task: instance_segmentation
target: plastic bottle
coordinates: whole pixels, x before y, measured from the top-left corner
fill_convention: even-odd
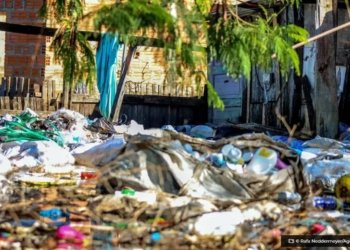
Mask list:
[[[193,149],[191,145],[186,143],[186,144],[183,145],[183,147],[187,153],[192,154],[193,154]]]
[[[315,196],[317,197],[313,197],[313,205],[316,209],[317,208],[324,210],[339,210],[344,209],[342,210],[347,210],[350,208],[350,204],[348,203],[346,203],[334,197],[328,196],[330,197],[321,197]]]
[[[291,192],[286,191],[282,192],[279,192],[277,196],[277,200],[281,203],[286,204],[297,204],[301,202],[302,198],[300,194],[296,192]]]
[[[248,162],[252,159],[254,155],[253,153],[249,151],[245,151],[244,153],[243,151],[242,158],[244,162]]]
[[[52,209],[43,210],[39,212],[40,216],[44,217],[49,218],[52,220],[57,220],[61,218],[68,217],[69,215],[69,214],[65,212],[60,209],[56,208],[52,208]]]
[[[224,159],[224,160],[229,162],[232,163],[236,163],[241,159],[242,155],[242,154],[241,150],[237,148],[230,144],[226,144],[228,145],[223,146],[221,150],[222,155],[223,153]]]
[[[248,172],[252,172],[256,174],[264,175],[269,173],[276,165],[278,156],[277,157],[277,152],[273,150],[268,148],[262,147],[257,150],[249,164],[247,165],[246,169]]]
[[[223,154],[219,153],[214,153],[210,156],[210,160],[215,166],[220,167],[224,166],[225,162]]]

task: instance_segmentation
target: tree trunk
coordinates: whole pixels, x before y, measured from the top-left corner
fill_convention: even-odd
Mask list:
[[[334,138],[338,131],[338,113],[337,90],[336,78],[335,55],[335,35],[329,35],[318,40],[316,46],[315,79],[316,79],[315,90],[316,127],[317,134],[327,137]],[[335,20],[333,8],[334,8],[333,0],[320,0],[317,5],[316,12],[317,21],[316,22],[316,29],[318,34],[334,27],[334,20]]]

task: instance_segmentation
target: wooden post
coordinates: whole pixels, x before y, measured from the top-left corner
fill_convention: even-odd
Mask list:
[[[338,131],[338,113],[337,90],[337,86],[335,83],[336,76],[335,57],[335,42],[334,35],[330,35],[318,40],[316,46],[315,76],[316,74],[315,95],[316,121],[316,130],[318,135],[327,137],[334,138]],[[321,33],[334,27],[334,23],[333,0],[321,0],[317,2],[316,15],[317,17],[316,26],[317,33]]]
[[[349,102],[348,100],[350,96],[350,57],[348,54],[347,57],[346,66],[346,70],[344,86],[340,101],[339,108],[340,119],[341,121],[346,123],[350,123],[350,115],[348,111],[347,110],[347,105]]]
[[[65,82],[64,81],[63,91],[62,98],[63,96],[63,101],[62,101],[64,109],[65,108],[69,108],[69,99],[70,91],[70,87],[69,83]]]
[[[49,80],[45,80],[43,83],[42,92],[43,108],[42,106],[43,111],[48,111],[48,107],[49,103],[51,100],[48,100],[48,88]]]
[[[125,62],[124,67],[122,67],[121,77],[117,86],[116,97],[112,107],[111,116],[111,120],[114,122],[118,121],[121,108],[124,96],[125,83],[126,75],[128,71],[132,58],[136,50],[137,46],[133,46],[129,48]]]

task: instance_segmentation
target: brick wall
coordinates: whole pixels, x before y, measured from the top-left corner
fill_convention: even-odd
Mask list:
[[[55,61],[53,51],[50,47],[52,38],[40,36],[11,33],[7,32],[5,36],[5,55],[4,57],[5,65],[5,76],[21,76],[33,79],[38,83],[42,83],[44,79],[48,80],[52,79],[56,80],[58,90],[62,89],[62,85],[63,81],[62,77],[63,73],[62,66],[60,62]],[[142,87],[157,85],[161,88],[168,83],[167,79],[175,77],[167,76],[167,62],[163,59],[162,49],[153,48],[139,47],[137,51],[137,55],[133,58],[128,75],[126,80],[136,83],[142,83]],[[38,11],[42,5],[43,0],[0,0],[0,13],[5,13],[7,22],[12,23],[24,24],[40,26],[56,27],[51,17],[46,23],[38,17]],[[86,0],[87,10],[95,6],[103,0]],[[191,86],[191,79],[182,79],[181,82]],[[121,60],[122,51],[119,51],[119,68]],[[3,55],[1,51],[1,33],[0,36],[0,53]],[[205,70],[206,65],[202,65],[201,69]],[[1,73],[1,55],[0,57],[0,75]],[[84,30],[84,26],[79,28]],[[96,43],[92,46],[96,48]],[[117,72],[120,73],[120,67]]]
[[[6,32],[5,39],[5,67],[4,72],[6,76],[21,76],[33,79],[36,83],[41,83],[45,76],[45,49],[46,45],[44,36],[28,35]],[[45,26],[45,21],[38,17],[38,12],[44,0],[0,0],[0,11],[6,15],[6,22],[13,23],[40,26]]]

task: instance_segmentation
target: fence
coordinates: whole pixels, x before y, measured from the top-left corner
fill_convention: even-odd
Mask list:
[[[198,94],[204,94],[204,87],[198,90],[194,87],[178,86],[174,87],[168,86],[150,85],[138,83],[126,82],[126,92],[123,103],[121,113],[126,115],[129,120],[133,119],[147,127],[158,127],[164,124],[202,123],[207,121],[207,107],[205,97],[198,98]],[[42,86],[29,79],[21,77],[3,77],[1,82],[0,91],[0,106],[1,114],[8,113],[17,113],[26,108],[30,108],[39,113],[41,112],[46,113],[54,111],[62,107],[62,91],[57,87],[63,85],[54,80],[46,80]],[[98,105],[99,99],[97,95],[89,95],[84,87],[79,86],[71,95],[70,100],[70,109],[77,111],[86,116],[92,116],[98,114]]]

